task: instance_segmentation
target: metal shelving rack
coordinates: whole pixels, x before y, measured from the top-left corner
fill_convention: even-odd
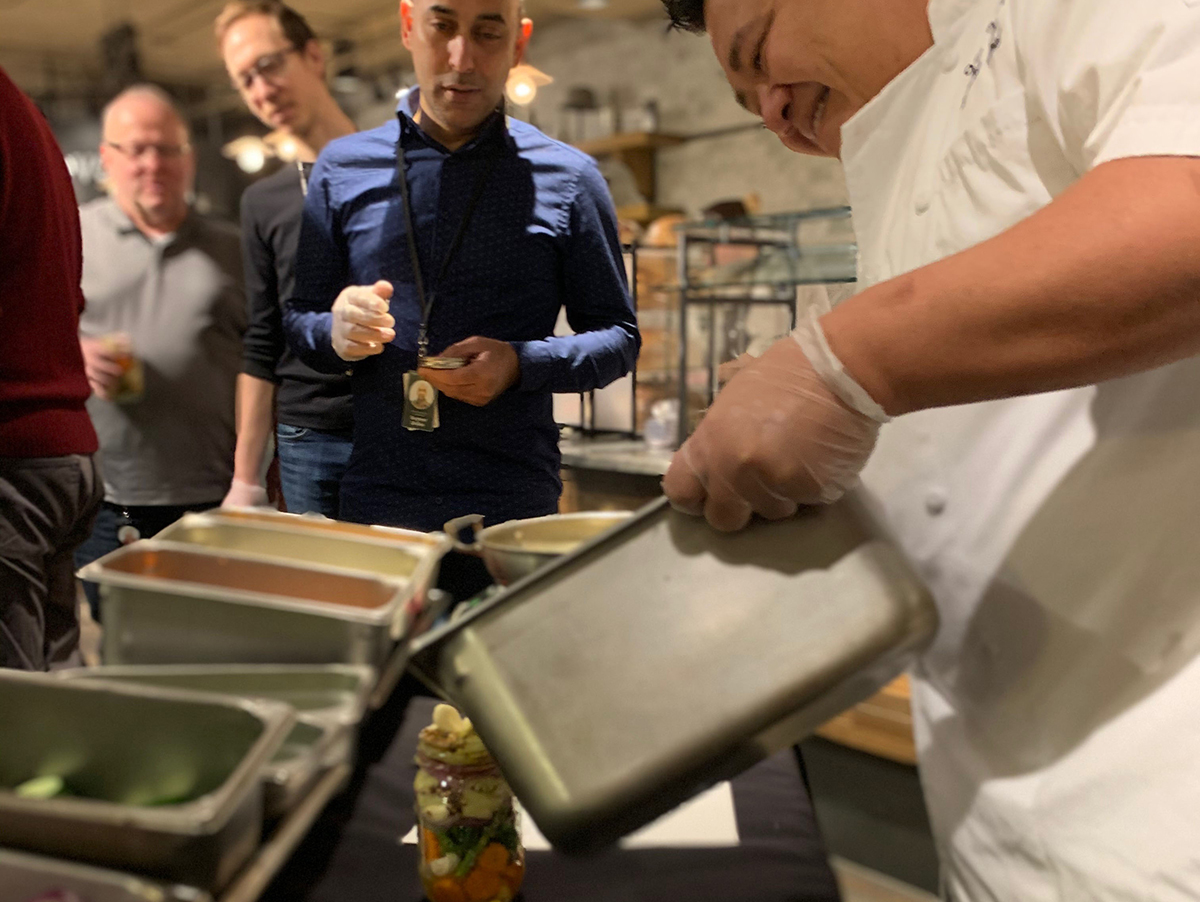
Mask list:
[[[798,286],[853,282],[856,278],[856,248],[849,222],[850,208],[845,206],[781,214],[763,215],[732,220],[688,222],[678,227],[678,266],[679,326],[678,355],[679,445],[689,433],[689,312],[698,307],[709,311],[706,358],[706,407],[715,399],[718,355],[716,318],[719,308],[770,305],[788,308],[790,328],[795,328]],[[720,246],[754,248],[754,257],[722,266],[714,265],[715,249]],[[802,232],[817,233],[814,241],[802,236]],[[698,260],[702,271],[696,272]]]
[[[596,390],[579,393],[580,405],[579,423],[556,423],[560,428],[565,426],[577,430],[580,435],[588,437],[604,436],[637,439],[640,434],[637,427],[637,385],[638,381],[637,364],[636,360],[630,371],[630,399],[631,409],[629,429],[597,427],[596,404],[595,400]],[[636,242],[622,245],[623,256],[627,261],[627,267],[632,305],[636,316],[638,309],[638,246]]]

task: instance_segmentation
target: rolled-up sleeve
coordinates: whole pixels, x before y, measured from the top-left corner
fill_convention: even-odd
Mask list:
[[[580,392],[602,387],[628,373],[636,362],[640,341],[617,230],[616,217],[606,184],[593,163],[582,167],[573,196],[565,211],[563,275],[563,303],[569,325],[576,334],[514,343],[521,365],[520,391]]]
[[[349,365],[334,352],[331,340],[332,306],[338,295],[348,284],[348,266],[346,249],[338,228],[338,211],[330,190],[329,165],[323,156],[314,166],[305,203],[295,263],[295,287],[292,296],[285,300],[283,322],[287,339],[293,351],[304,363],[321,372],[342,373]]]

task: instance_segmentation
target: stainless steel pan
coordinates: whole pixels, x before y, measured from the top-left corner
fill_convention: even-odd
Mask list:
[[[625,523],[523,579],[453,622],[415,641],[409,667],[468,714],[524,805],[546,837],[566,851],[599,847],[657,817],[701,790],[798,740],[891,680],[933,636],[938,620],[930,594],[864,505],[854,497],[774,523],[756,522],[738,534],[723,534],[657,500]]]
[[[482,515],[468,515],[448,521],[443,528],[454,544],[455,550],[481,557],[491,576],[503,586],[516,581],[607,531],[629,520],[633,513],[624,511],[590,511],[549,515],[541,517],[509,521],[484,528]],[[461,531],[469,527],[474,529],[474,540],[468,544],[458,539]]]
[[[61,893],[71,893],[88,902],[213,902],[209,894],[190,887],[160,884],[137,876],[56,859],[8,850],[0,848],[0,898],[6,902],[25,902],[36,899],[62,898]]]
[[[95,680],[63,680],[47,675],[0,671],[0,717],[3,727],[0,749],[0,845],[84,861],[215,891],[225,885],[258,847],[262,829],[262,769],[280,746],[295,720],[292,708],[277,702],[255,701]],[[10,790],[36,777],[58,777],[74,795],[44,799],[22,798]]]
[[[105,606],[104,659],[109,664],[242,663],[342,663],[381,666],[418,613],[409,584],[331,567],[289,565],[235,552],[222,552],[149,539],[123,547],[84,567],[79,575],[99,583]]]
[[[108,666],[60,670],[54,675],[61,679],[113,680],[163,688],[207,692],[238,698],[262,699],[290,704],[297,712],[297,721],[278,751],[264,766],[264,816],[270,821],[288,812],[329,766],[352,762],[359,727],[375,675],[370,667],[341,665],[148,665],[144,666]]]

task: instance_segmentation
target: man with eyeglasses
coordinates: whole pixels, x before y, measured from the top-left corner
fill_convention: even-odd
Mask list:
[[[103,110],[101,154],[111,196],[87,203],[80,211],[83,249],[82,289],[88,305],[80,321],[80,341],[93,394],[87,406],[99,436],[106,494],[90,538],[77,550],[76,562],[79,567],[133,539],[152,536],[185,512],[218,506],[232,479],[234,443],[234,395],[246,318],[239,240],[236,228],[199,216],[187,203],[196,168],[186,123],[169,96],[156,86],[138,85],[124,90]],[[97,611],[95,586],[86,584],[89,600]]]
[[[349,380],[344,373],[322,374],[303,363],[287,346],[282,325],[282,300],[292,293],[293,270],[304,200],[314,159],[329,140],[355,132],[354,124],[333,99],[325,80],[325,60],[319,42],[303,17],[277,0],[235,0],[226,5],[214,23],[217,42],[232,81],[249,109],[263,124],[292,139],[296,156],[277,172],[251,185],[242,195],[241,212],[248,308],[242,370],[238,378],[238,436],[233,480],[223,503],[239,507],[268,503],[262,475],[270,433],[275,428],[284,501],[289,511],[299,513],[314,511],[336,518],[339,485],[352,448],[352,414]]]
[[[396,122],[330,143],[314,168],[302,226],[294,295],[284,317],[294,349],[312,366],[334,373],[352,366],[356,445],[341,487],[341,518],[430,530],[461,514],[481,514],[490,522],[554,513],[560,492],[558,434],[552,415],[552,392],[581,392],[610,383],[632,368],[639,344],[611,199],[592,159],[505,115],[502,103],[508,71],[520,60],[532,29],[517,0],[402,0],[400,36],[412,55],[418,86],[401,99]],[[552,335],[561,308],[576,335]],[[465,560],[463,582],[450,590],[461,595],[470,582]]]

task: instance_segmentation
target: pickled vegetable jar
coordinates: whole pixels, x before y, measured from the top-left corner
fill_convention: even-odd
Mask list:
[[[468,719],[462,717],[452,706],[441,704],[434,709],[433,723],[421,731],[417,747],[415,788],[420,854],[419,875],[428,897],[435,902],[508,902],[516,895],[524,876],[524,853],[518,830],[512,792]]]

